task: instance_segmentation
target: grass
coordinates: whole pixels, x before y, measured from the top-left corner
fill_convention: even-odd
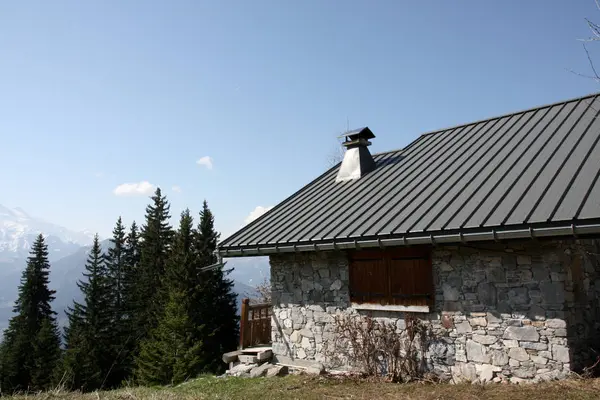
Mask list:
[[[275,399],[279,400],[292,399],[417,399],[421,400],[454,399],[460,400],[475,399],[497,400],[528,399],[600,399],[600,379],[559,381],[536,384],[512,385],[499,384],[483,385],[463,384],[459,385],[418,383],[408,384],[394,384],[385,382],[365,381],[296,375],[282,378],[258,378],[254,379],[242,378],[231,378],[223,379],[212,377],[202,377],[173,388],[129,388],[112,391],[83,394],[54,392],[43,393],[36,396],[14,396],[10,400],[22,400],[26,399],[39,400],[53,399],[60,400],[134,400],[151,399],[155,400],[196,399]]]

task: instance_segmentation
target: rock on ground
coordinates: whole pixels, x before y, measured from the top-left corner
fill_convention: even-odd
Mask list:
[[[267,371],[266,376],[269,377],[284,376],[288,374],[289,370],[287,366],[277,365],[272,365]]]
[[[255,378],[260,377],[266,375],[267,371],[273,366],[269,363],[265,363],[261,365],[254,368],[250,371],[250,376],[251,378]]]

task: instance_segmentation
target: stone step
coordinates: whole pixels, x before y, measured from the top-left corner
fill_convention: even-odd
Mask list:
[[[223,354],[222,358],[223,362],[227,363],[234,362],[238,360],[238,356],[242,354],[242,352],[238,350],[230,352],[228,352]]]
[[[264,361],[269,360],[271,359],[273,355],[272,350],[269,349],[258,353],[257,354],[256,356],[259,361]]]
[[[239,356],[238,354],[238,359],[241,363],[246,364],[254,364],[258,362],[258,357],[254,355],[240,354]]]
[[[245,364],[251,364],[259,362],[264,362],[270,360],[273,356],[273,352],[269,349],[253,354],[237,354],[237,359],[241,362]]]
[[[242,349],[241,352],[245,354],[255,354],[266,351],[266,350],[270,350],[273,348],[270,346],[258,346],[256,347],[250,347]]]

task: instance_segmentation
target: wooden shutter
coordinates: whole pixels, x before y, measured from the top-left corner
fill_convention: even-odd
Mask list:
[[[387,265],[385,259],[366,257],[357,259],[350,263],[350,269],[351,295],[351,301],[355,302],[364,303],[387,304],[388,300],[387,275]]]
[[[398,305],[409,305],[422,306],[431,304],[433,295],[431,265],[427,259],[404,259],[392,258],[390,261],[390,287],[391,303]]]
[[[428,248],[415,247],[380,251],[358,251],[351,253],[350,272],[351,301],[359,303],[369,303],[413,306],[433,305],[433,279],[431,261]]]

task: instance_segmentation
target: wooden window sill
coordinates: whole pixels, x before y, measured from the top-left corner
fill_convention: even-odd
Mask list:
[[[429,313],[429,306],[414,306],[392,305],[384,305],[364,303],[352,303],[351,305],[353,309],[360,310],[388,311],[402,312]]]

